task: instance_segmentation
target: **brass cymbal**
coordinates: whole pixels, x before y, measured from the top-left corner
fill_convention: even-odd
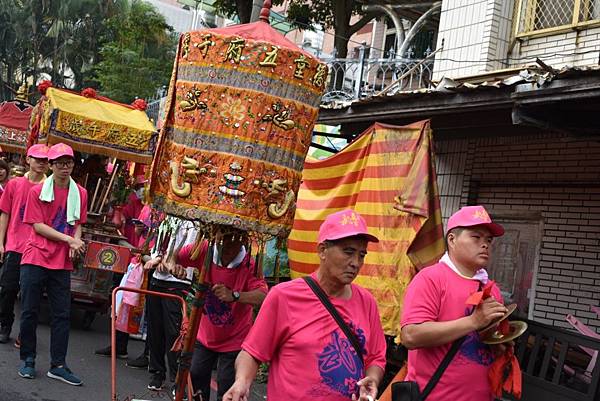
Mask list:
[[[487,326],[485,328],[478,331],[480,338],[485,338],[494,333],[496,328],[498,324],[504,320],[514,312],[517,308],[517,304],[511,304],[507,306],[507,312],[501,318]]]
[[[527,330],[528,326],[526,322],[520,321],[510,321],[509,324],[509,334],[505,335],[502,334],[497,331],[493,333],[487,338],[481,341],[484,343],[489,345],[493,345],[505,343],[511,341],[520,336]]]

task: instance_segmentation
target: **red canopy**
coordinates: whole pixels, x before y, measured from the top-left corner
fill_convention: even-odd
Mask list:
[[[28,128],[31,114],[33,109],[32,105],[26,102],[18,100],[13,100],[0,103],[0,145],[4,151],[24,153],[26,148],[27,136]]]

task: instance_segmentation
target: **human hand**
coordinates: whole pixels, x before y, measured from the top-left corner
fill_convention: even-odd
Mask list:
[[[479,305],[477,305],[475,310],[470,316],[474,323],[477,331],[478,330],[485,328],[494,322],[495,322],[504,316],[504,314],[508,311],[506,307],[502,304],[496,301],[493,297],[489,297],[481,302]]]
[[[232,386],[223,396],[222,401],[248,401],[249,397],[249,392],[250,386],[249,384],[245,384],[237,380],[236,380]]]
[[[174,265],[169,265],[168,268],[169,272],[174,276],[179,279],[185,279],[187,275],[187,272],[186,268],[178,264],[172,264]]]
[[[163,258],[159,256],[149,260],[144,264],[143,269],[145,270],[149,270],[157,268],[157,266],[161,263],[162,259]]]
[[[213,293],[222,301],[225,302],[233,302],[234,300],[232,290],[222,284],[215,284],[212,288]]]
[[[68,245],[69,245],[71,251],[73,251],[77,253],[81,253],[84,249],[85,244],[82,240],[77,238],[69,237],[68,241]]]
[[[378,384],[377,380],[370,376],[367,376],[357,382],[358,387],[359,385],[359,390],[358,399],[356,394],[352,394],[352,401],[374,401],[377,395],[377,390]]]

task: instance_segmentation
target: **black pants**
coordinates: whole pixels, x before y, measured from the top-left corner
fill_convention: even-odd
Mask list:
[[[203,400],[210,400],[210,385],[212,370],[215,362],[217,362],[217,401],[221,401],[224,394],[233,384],[235,380],[235,360],[240,351],[224,352],[216,352],[207,348],[197,341],[195,347],[190,369],[194,392],[200,391]]]
[[[7,252],[4,256],[4,262],[0,274],[0,326],[10,331],[15,318],[14,311],[14,307],[20,287],[19,286],[20,266],[22,254],[15,252]]]
[[[54,270],[34,265],[25,264],[20,268],[21,298],[22,310],[21,314],[20,337],[21,342],[20,353],[21,361],[30,358],[35,359],[37,339],[36,332],[43,290],[45,287],[50,307],[51,319],[50,325],[51,331],[50,338],[51,366],[59,366],[64,364],[67,352],[69,339],[71,299],[70,286],[70,278],[71,272],[66,270]]]
[[[146,311],[148,322],[148,329],[147,342],[149,349],[149,371],[160,378],[164,381],[166,378],[167,367],[165,364],[165,354],[168,365],[169,379],[174,382],[177,371],[177,361],[180,353],[171,352],[170,350],[179,335],[182,318],[182,314],[181,303],[177,300],[149,295],[146,298]],[[181,283],[163,281],[152,278],[150,282],[150,290],[182,296],[189,286]]]

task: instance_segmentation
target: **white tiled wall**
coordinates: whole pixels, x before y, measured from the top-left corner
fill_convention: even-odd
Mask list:
[[[438,80],[445,76],[451,78],[457,78],[480,73],[535,63],[536,57],[540,57],[543,61],[557,69],[567,66],[599,65],[600,41],[600,27],[590,28],[564,33],[517,41],[511,50],[510,48],[514,0],[443,0],[439,28],[437,48],[444,47],[436,56],[433,79]]]
[[[524,40],[516,46],[511,55],[515,59],[511,61],[511,67],[533,62],[536,57],[540,57],[547,64],[558,69],[565,66],[575,66],[598,65],[599,61],[600,43],[600,27],[593,28],[541,37]]]
[[[476,73],[485,68],[485,61],[481,59],[481,53],[484,46],[484,33],[486,22],[486,13],[489,0],[443,0],[438,35],[437,49],[441,47],[443,41],[443,50],[436,55],[433,79],[439,79],[444,76],[454,77],[458,75],[468,75]]]

